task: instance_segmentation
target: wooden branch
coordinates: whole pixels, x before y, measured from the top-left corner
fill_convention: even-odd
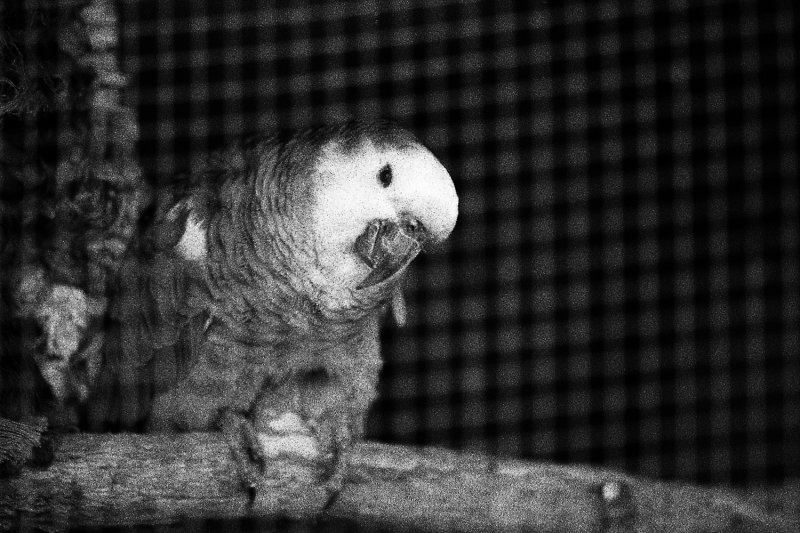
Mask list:
[[[330,517],[408,529],[479,531],[653,532],[657,531],[752,532],[800,532],[800,485],[750,494],[641,479],[608,470],[496,459],[481,455],[430,448],[363,443],[350,454],[347,478],[338,500],[326,511]],[[35,527],[56,530],[68,527],[172,523],[190,519],[249,517],[308,516],[319,512],[328,496],[315,481],[318,468],[300,457],[280,459],[270,463],[254,502],[240,484],[233,459],[220,433],[194,433],[170,435],[108,434],[77,434],[65,436],[58,446],[54,463],[46,469],[26,469],[16,478],[0,480],[0,528]]]

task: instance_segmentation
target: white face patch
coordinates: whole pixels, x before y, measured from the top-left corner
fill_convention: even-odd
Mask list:
[[[391,164],[395,178],[392,185],[385,189],[392,204],[396,206],[398,212],[412,215],[422,223],[438,242],[447,238],[454,228],[458,213],[458,198],[450,175],[438,159],[424,147],[418,145],[401,150],[395,150],[387,153],[387,162]]]
[[[403,216],[417,218],[436,240],[444,240],[454,228],[458,210],[458,200],[452,180],[444,167],[427,149],[420,145],[382,149],[367,139],[360,148],[348,154],[333,144],[324,149],[316,169],[319,176],[316,186],[312,225],[320,263],[329,281],[341,286],[354,287],[369,274],[369,269],[353,252],[354,243],[372,220],[398,220]],[[392,168],[392,182],[385,187],[379,176],[381,170],[388,165]]]
[[[326,148],[321,157],[318,169],[320,178],[316,188],[313,224],[313,233],[316,237],[320,262],[329,278],[338,285],[354,285],[353,281],[362,279],[368,274],[369,268],[351,252],[356,239],[365,229],[369,222],[376,219],[395,219],[399,214],[385,193],[377,177],[377,172],[383,165],[385,159],[371,142],[367,142],[357,156],[343,154],[336,145]]]
[[[206,258],[207,252],[206,232],[201,221],[199,221],[193,212],[190,212],[186,222],[185,230],[179,241],[175,247],[175,251],[184,258],[191,261],[200,261]]]

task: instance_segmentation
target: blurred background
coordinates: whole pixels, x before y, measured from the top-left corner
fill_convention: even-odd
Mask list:
[[[360,117],[389,117],[415,132],[450,170],[461,199],[459,222],[444,253],[419,257],[408,278],[409,323],[405,330],[387,326],[381,392],[369,421],[369,437],[383,441],[465,448],[548,461],[594,463],[644,475],[709,482],[764,482],[800,475],[800,205],[798,162],[798,8],[795,2],[731,1],[401,2],[269,2],[140,0],[119,3],[123,22],[122,69],[132,77],[131,94],[141,125],[140,163],[155,181],[195,167],[208,152],[252,131]]]
[[[590,463],[641,475],[698,482],[758,484],[800,477],[800,175],[798,171],[799,6],[793,1],[474,1],[252,2],[228,0],[125,0],[118,3],[122,31],[120,66],[130,78],[129,99],[140,126],[139,161],[153,184],[198,167],[208,153],[257,130],[301,127],[348,118],[391,118],[415,133],[448,167],[460,196],[460,221],[442,252],[418,257],[407,278],[409,321],[403,330],[388,324],[383,333],[385,367],[368,426],[368,438],[397,443],[435,445],[559,463]]]

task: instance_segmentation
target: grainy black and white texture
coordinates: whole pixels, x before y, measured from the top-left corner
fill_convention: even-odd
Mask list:
[[[266,129],[302,127],[349,117],[393,119],[414,133],[449,169],[461,199],[459,224],[441,253],[420,256],[408,273],[408,327],[385,330],[381,387],[367,427],[367,438],[406,443],[435,444],[552,461],[594,463],[641,475],[705,482],[769,483],[800,475],[800,193],[797,145],[800,8],[792,1],[735,0],[511,2],[429,1],[343,3],[137,0],[120,2],[122,70],[131,76],[129,95],[140,119],[140,161],[153,183],[199,166],[209,152],[247,134]]]

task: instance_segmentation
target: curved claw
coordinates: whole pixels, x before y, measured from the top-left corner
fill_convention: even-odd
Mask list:
[[[328,512],[333,505],[337,502],[341,493],[341,486],[339,489],[332,491],[328,498],[328,499],[323,507],[323,512]]]
[[[228,412],[222,415],[220,422],[221,428],[236,463],[243,486],[247,489],[251,504],[255,499],[257,486],[265,467],[265,459],[255,430],[251,423],[241,414]]]

